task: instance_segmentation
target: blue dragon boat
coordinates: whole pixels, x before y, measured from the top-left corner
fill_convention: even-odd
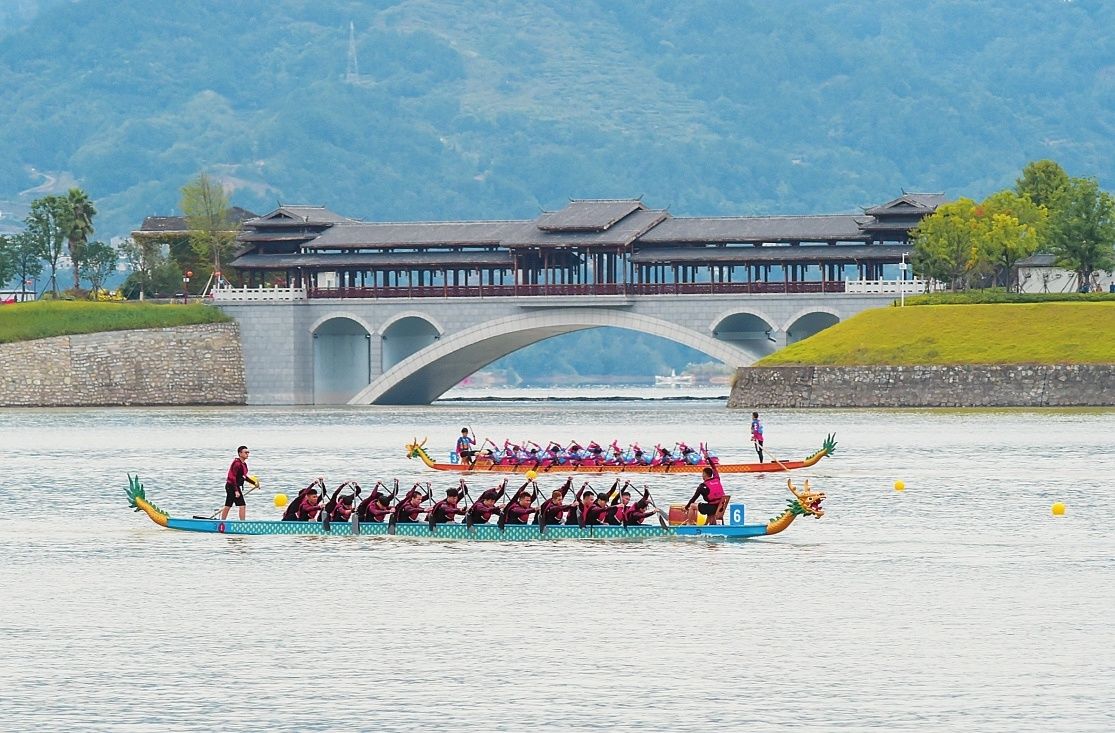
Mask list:
[[[475,541],[526,541],[588,539],[603,540],[636,540],[668,537],[737,540],[773,535],[784,530],[799,516],[821,517],[825,513],[821,507],[825,493],[810,491],[807,481],[801,492],[787,482],[794,497],[783,512],[766,523],[746,524],[744,504],[729,504],[724,524],[694,525],[662,522],[654,524],[624,526],[606,525],[584,527],[563,525],[549,525],[544,530],[535,524],[517,525],[475,524],[470,527],[463,524],[449,523],[430,526],[426,522],[397,524],[350,521],[343,522],[215,519],[173,517],[150,501],[138,476],[129,476],[129,485],[126,491],[130,506],[164,528],[183,531],[232,535],[386,536]]]

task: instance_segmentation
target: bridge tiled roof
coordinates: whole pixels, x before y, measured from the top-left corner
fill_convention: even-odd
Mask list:
[[[360,268],[372,269],[421,267],[430,268],[465,269],[471,267],[489,267],[512,268],[513,256],[509,251],[450,251],[330,253],[271,255],[257,254],[246,254],[233,261],[232,267],[265,270],[281,270],[301,268],[335,268],[339,269]]]
[[[736,243],[860,241],[867,239],[861,226],[871,219],[863,215],[816,215],[810,216],[726,217],[672,217],[639,238],[639,244]]]
[[[360,247],[395,248],[428,247],[462,245],[499,245],[507,233],[524,222],[510,221],[477,221],[473,222],[395,222],[373,223],[357,222],[332,226],[305,246],[314,249],[331,249]]]
[[[535,220],[538,229],[552,232],[589,231],[605,231],[632,213],[644,208],[640,200],[630,199],[620,200],[574,200],[561,210],[544,214]]]
[[[333,212],[323,206],[305,205],[282,205],[278,208],[262,216],[256,217],[244,222],[249,227],[274,227],[312,225],[327,225],[356,221]]]
[[[716,263],[831,263],[869,261],[900,261],[903,254],[909,257],[913,245],[891,244],[871,245],[746,246],[732,247],[661,247],[642,249],[631,255],[631,261],[635,264],[673,263],[697,264]]]
[[[910,213],[921,215],[931,213],[947,200],[943,193],[905,193],[901,196],[881,205],[865,209],[865,213],[872,216],[904,215]]]
[[[539,228],[536,221],[524,222],[508,230],[502,238],[502,245],[512,248],[535,247],[543,248],[564,247],[625,247],[664,221],[669,219],[668,213],[662,210],[650,210],[640,207],[602,230],[571,229],[555,230],[546,230]]]

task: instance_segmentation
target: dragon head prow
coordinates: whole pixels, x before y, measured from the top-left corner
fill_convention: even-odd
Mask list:
[[[819,519],[825,513],[821,506],[826,497],[825,492],[811,491],[809,479],[805,480],[802,488],[799,492],[794,486],[791,479],[787,479],[787,487],[796,499],[791,504],[792,509],[799,510],[802,515],[811,515]]]
[[[424,452],[424,446],[429,437],[427,435],[420,443],[416,437],[409,443],[405,447],[408,458],[419,458]]]
[[[158,522],[163,523],[169,515],[151,502],[146,496],[144,488],[137,475],[133,476],[128,474],[129,486],[125,491],[129,501],[129,506],[135,509],[136,512],[142,511],[146,513]]]

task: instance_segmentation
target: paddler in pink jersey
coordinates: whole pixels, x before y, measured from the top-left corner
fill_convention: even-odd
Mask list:
[[[706,516],[708,523],[712,524],[725,494],[717,471],[706,451],[705,456],[708,465],[703,470],[703,480],[698,486],[694,494],[685,506],[688,524],[696,524],[698,512]],[[698,498],[704,501],[695,504]]]

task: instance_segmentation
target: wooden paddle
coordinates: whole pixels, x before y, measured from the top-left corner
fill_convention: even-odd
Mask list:
[[[648,486],[644,484],[644,491],[646,491],[649,503],[657,512],[661,528],[664,530],[668,530],[668,523],[665,515],[654,500]]]

